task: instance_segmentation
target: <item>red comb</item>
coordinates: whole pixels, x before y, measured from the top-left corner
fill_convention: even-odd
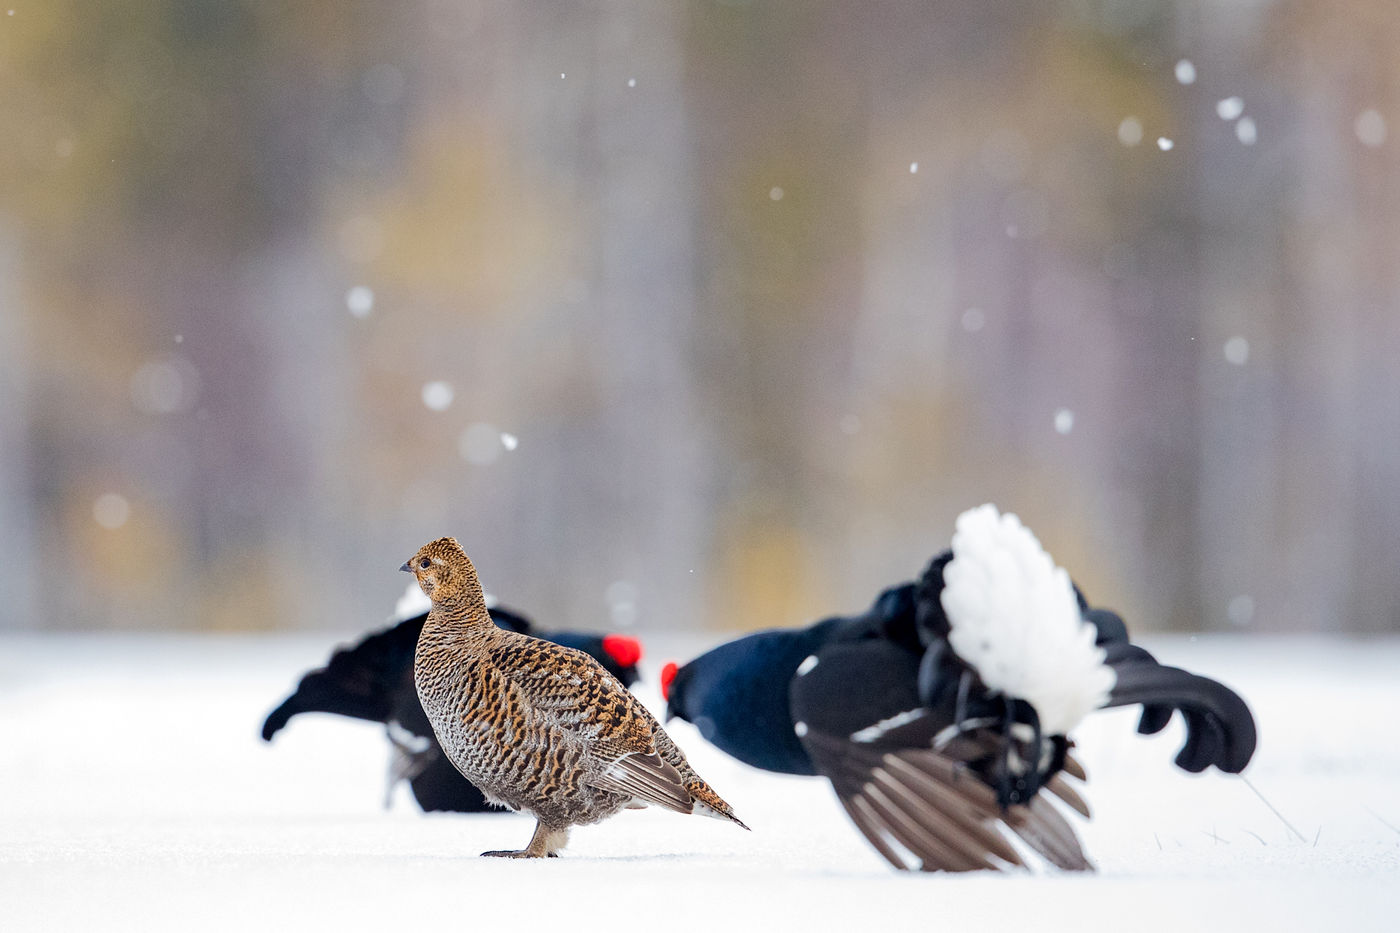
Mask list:
[[[663,666],[660,676],[660,683],[663,699],[669,701],[669,696],[670,688],[678,671],[678,665],[674,662],[668,662]]]
[[[642,656],[642,649],[640,643],[634,638],[618,634],[605,635],[602,641],[603,650],[619,665],[624,668],[635,666]]]

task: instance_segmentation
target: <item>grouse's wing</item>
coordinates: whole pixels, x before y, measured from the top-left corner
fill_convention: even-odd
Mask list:
[[[985,756],[997,737],[971,732],[935,750],[934,741],[950,724],[934,710],[921,705],[915,689],[918,660],[889,642],[871,641],[829,647],[819,652],[791,682],[794,727],[820,773],[827,776],[850,817],[876,850],[897,868],[957,871],[1010,868],[1024,864],[1007,834],[1014,834],[1049,862],[1070,871],[1090,868],[1071,827],[1042,793],[1027,806],[999,807],[995,792],[966,763],[966,758]],[[1059,775],[1046,788],[1080,810],[1088,808]]]
[[[625,686],[630,687],[640,678],[636,662],[640,657],[640,643],[628,637],[567,630],[534,633],[540,637],[559,645],[583,651],[597,660]],[[618,641],[637,649],[635,659],[620,652],[608,650],[612,641]]]
[[[634,799],[689,815],[694,809],[693,799],[677,769],[662,759],[659,754],[627,753],[613,759],[586,778],[586,783],[599,788],[632,795]]]
[[[384,723],[396,718],[416,734],[429,735],[430,730],[417,702],[412,677],[415,649],[428,613],[421,613],[382,630],[372,632],[350,646],[337,649],[325,666],[306,673],[291,696],[269,714],[262,728],[263,739],[270,740],[293,716],[307,712],[325,712]],[[503,629],[528,634],[533,627],[527,617],[511,610],[497,607],[490,611],[494,622]]]
[[[620,635],[571,630],[541,630],[527,617],[520,612],[497,605],[489,609],[492,619],[500,628],[520,634],[535,636],[562,646],[582,651],[590,655],[625,686],[630,687],[640,679],[637,664],[641,657],[641,645],[636,639]]]
[[[493,650],[492,667],[503,676],[523,715],[560,734],[561,740],[579,743],[583,751],[587,783],[613,792],[629,794],[641,801],[685,813],[693,812],[692,798],[679,771],[658,753],[655,721],[637,699],[590,654],[536,638],[519,636],[501,639]]]
[[[636,697],[603,667],[601,663],[587,653],[535,637],[518,635],[503,637],[494,648],[491,667],[503,675],[527,715],[586,741],[590,750],[614,759],[633,753],[648,755],[657,752],[654,740],[654,720]]]
[[[336,650],[324,667],[315,669],[304,675],[293,693],[268,715],[262,729],[262,737],[268,741],[295,715],[306,712],[326,712],[378,722],[387,722],[393,716],[401,691],[413,689],[411,675],[415,648],[427,613],[369,635],[349,647]]]

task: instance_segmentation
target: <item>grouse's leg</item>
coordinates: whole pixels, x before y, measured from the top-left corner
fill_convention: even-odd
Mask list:
[[[528,858],[557,857],[558,852],[568,841],[568,828],[550,828],[537,819],[537,826],[528,846],[522,850],[494,850],[481,853],[484,857]]]

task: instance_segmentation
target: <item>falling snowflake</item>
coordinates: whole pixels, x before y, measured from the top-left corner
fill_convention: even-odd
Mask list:
[[[1249,117],[1244,117],[1237,122],[1235,128],[1236,136],[1241,143],[1246,146],[1253,145],[1257,140],[1257,128],[1253,119]]]
[[[1162,151],[1170,151],[1174,146],[1174,142],[1172,139],[1165,137],[1158,137],[1157,142],[1158,148]]]
[[[1376,148],[1381,146],[1385,143],[1388,133],[1385,119],[1376,109],[1367,109],[1357,116],[1354,125],[1354,131],[1360,142],[1369,147]]]
[[[1183,85],[1191,85],[1196,81],[1197,75],[1196,66],[1188,59],[1180,59],[1175,66],[1175,76],[1177,81]]]
[[[1226,341],[1223,348],[1223,352],[1226,360],[1233,365],[1242,366],[1248,362],[1250,350],[1248,340],[1242,336],[1233,336]]]
[[[612,623],[618,627],[627,628],[635,624],[638,615],[637,606],[640,594],[637,586],[627,580],[618,580],[609,584],[605,592],[605,598],[608,604]]]
[[[494,427],[486,423],[479,422],[469,425],[460,435],[458,445],[460,455],[469,462],[478,465],[487,465],[495,461],[499,455],[499,434]]]
[[[1244,626],[1249,624],[1253,619],[1255,612],[1255,603],[1252,597],[1248,595],[1239,595],[1230,600],[1227,610],[1227,614],[1231,623],[1237,626]]]
[[[93,518],[101,526],[109,530],[115,530],[123,526],[128,521],[131,511],[130,503],[125,497],[118,493],[111,492],[100,495],[95,501],[93,507]]]
[[[1075,419],[1073,411],[1067,408],[1059,408],[1054,415],[1054,427],[1057,433],[1064,435],[1069,434],[1073,428]]]
[[[1123,145],[1131,147],[1136,146],[1141,143],[1144,134],[1142,124],[1134,115],[1123,118],[1118,127],[1117,134],[1119,140]]]
[[[1239,96],[1232,96],[1218,101],[1216,105],[1216,112],[1220,119],[1227,121],[1235,120],[1244,113],[1244,102]]]
[[[437,380],[429,382],[423,385],[421,393],[423,404],[432,411],[444,411],[451,405],[455,395],[454,387],[446,381]]]
[[[353,287],[347,291],[345,298],[346,306],[352,315],[362,319],[368,317],[373,309],[375,296],[372,290],[364,285]]]
[[[502,450],[514,450],[518,445],[518,439],[514,435],[499,431],[494,425],[486,422],[475,422],[467,426],[459,437],[457,450],[463,459],[477,466],[485,466],[495,462],[499,457]]]
[[[139,411],[150,414],[174,414],[189,411],[195,406],[199,392],[199,373],[192,363],[181,357],[171,357],[149,361],[142,365],[131,377],[129,388],[132,404]]]

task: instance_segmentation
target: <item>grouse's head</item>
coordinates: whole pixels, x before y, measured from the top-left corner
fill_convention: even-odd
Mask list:
[[[424,593],[435,603],[454,598],[480,598],[480,587],[475,570],[468,557],[454,538],[443,537],[426,544],[400,567],[401,571],[413,573]]]

